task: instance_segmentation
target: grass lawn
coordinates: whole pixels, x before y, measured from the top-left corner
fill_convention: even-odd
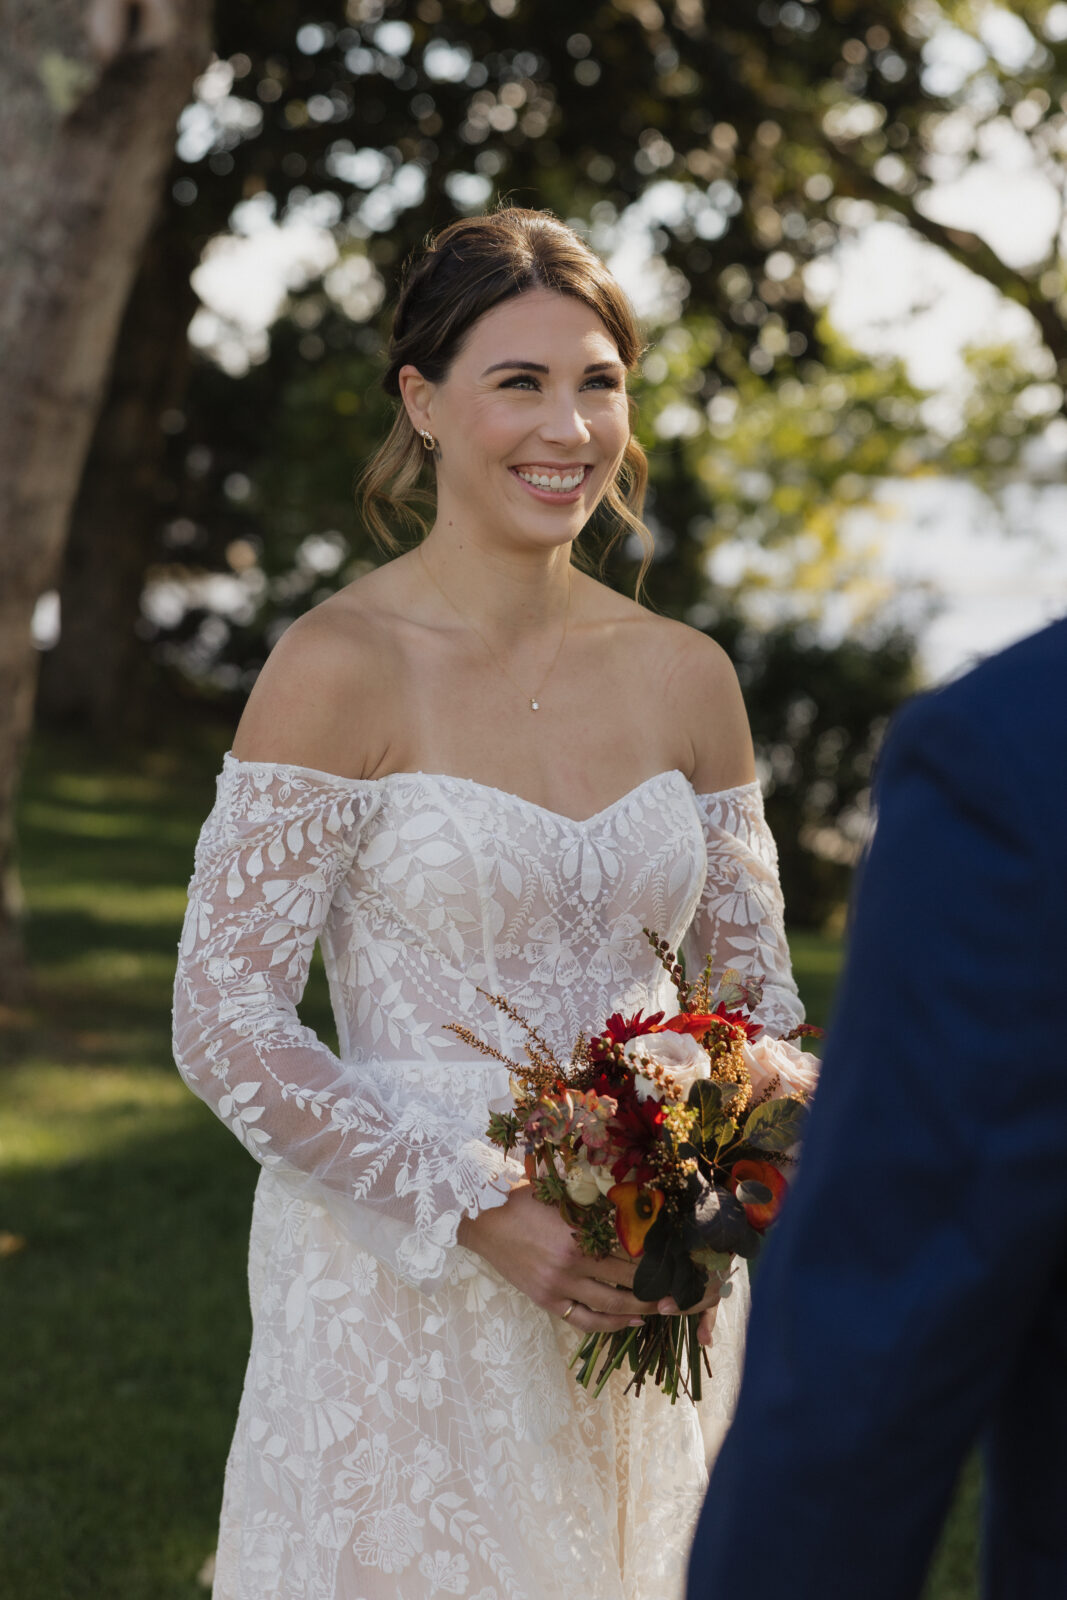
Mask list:
[[[0,1595],[11,1600],[204,1600],[199,1574],[213,1547],[224,1462],[237,1404],[250,1330],[243,1277],[255,1166],[234,1139],[184,1087],[170,1063],[169,992],[194,839],[213,794],[214,755],[157,756],[118,771],[73,748],[48,744],[34,750],[22,803],[23,874],[30,910],[28,937],[40,984],[35,1004],[0,1016],[0,1305],[5,1355],[0,1374]],[[976,1470],[968,1472],[925,1600],[969,1600],[977,1593],[974,1572]],[[797,972],[813,1021],[826,1018],[840,957],[836,941],[802,933],[793,941]],[[331,1035],[324,981],[316,972],[303,1008],[306,1020]]]

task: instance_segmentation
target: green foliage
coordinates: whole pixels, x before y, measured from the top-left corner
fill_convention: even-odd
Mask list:
[[[742,1130],[742,1139],[745,1144],[764,1152],[786,1152],[801,1139],[807,1109],[801,1101],[789,1098],[780,1098],[759,1104],[749,1115]]]
[[[748,707],[759,767],[765,784],[767,819],[778,844],[782,884],[791,920],[800,927],[822,927],[846,898],[851,869],[865,834],[873,767],[887,721],[902,699],[917,686],[911,638],[899,631],[844,639],[834,646],[818,639],[811,628],[800,623],[763,631],[728,613],[717,616],[709,628],[736,663]]]
[[[537,1199],[548,1206],[558,1207],[567,1201],[566,1185],[554,1170],[548,1170],[540,1174],[532,1183],[532,1191]]]
[[[735,1198],[743,1205],[765,1205],[770,1203],[773,1199],[772,1191],[763,1184],[751,1179],[746,1179],[736,1185]]]
[[[691,1087],[687,1099],[687,1106],[697,1114],[688,1135],[690,1142],[702,1152],[717,1147],[719,1132],[723,1123],[723,1085],[712,1079],[698,1079]]]
[[[749,1223],[742,1205],[733,1194],[709,1183],[699,1199],[692,1221],[686,1225],[681,1238],[686,1250],[699,1249],[751,1258],[757,1254],[761,1245],[760,1235]]]
[[[403,261],[429,230],[502,199],[556,209],[608,249],[628,208],[655,202],[648,276],[663,291],[636,391],[651,470],[650,510],[660,547],[648,592],[659,609],[710,630],[740,661],[791,910],[804,925],[820,927],[841,903],[880,729],[914,678],[909,640],[869,625],[887,598],[841,541],[842,520],[887,479],[944,470],[967,473],[992,493],[1062,399],[1067,279],[1058,260],[1010,270],[976,237],[932,222],[919,202],[931,181],[937,139],[951,126],[964,168],[993,121],[1027,130],[1046,165],[1062,135],[1066,53],[1046,0],[1013,7],[1035,36],[1031,60],[1008,71],[990,56],[954,90],[933,94],[923,54],[929,34],[946,20],[977,37],[980,9],[958,0],[904,7],[894,1],[712,6],[605,5],[580,16],[559,0],[485,6],[480,0],[321,0],[315,7],[219,0],[218,60],[185,120],[167,202],[169,234],[194,258],[211,238],[263,216],[313,215],[333,228],[339,265],[289,295],[262,361],[235,377],[201,359],[180,409],[170,409],[155,577],[224,573],[246,596],[227,617],[195,598],[152,641],[160,658],[239,702],[285,624],[378,558],[353,510],[353,478],[388,425],[392,408],[377,386],[385,315]],[[871,362],[845,347],[807,298],[804,269],[877,215],[894,216],[1031,309],[1045,343],[1032,361],[1006,351],[975,352],[959,426],[938,428],[899,363]],[[846,595],[859,621],[839,647],[804,631],[831,595]],[[625,550],[611,563],[610,580],[627,588],[636,564]]]
[[[684,1252],[675,1247],[676,1241],[672,1233],[670,1218],[662,1211],[645,1236],[643,1252],[639,1258],[633,1284],[633,1291],[638,1298],[651,1303],[671,1295],[676,1266]]]
[[[698,1303],[704,1295],[707,1284],[706,1275],[686,1251],[676,1259],[669,1293],[680,1311],[684,1312]]]
[[[513,1112],[505,1113],[491,1112],[487,1134],[489,1141],[504,1149],[505,1153],[516,1147],[519,1135],[519,1120]]]
[[[614,1208],[602,1198],[602,1202],[575,1209],[577,1213],[574,1236],[582,1252],[597,1259],[606,1259],[618,1245],[618,1237],[615,1225]]]

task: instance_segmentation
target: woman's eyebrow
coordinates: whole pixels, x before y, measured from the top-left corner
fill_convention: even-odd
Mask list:
[[[546,374],[550,371],[546,365],[524,360],[505,360],[494,364],[485,370],[482,376],[486,376],[495,371],[506,369],[514,369],[530,371]]]
[[[497,371],[506,369],[527,371],[548,374],[550,369],[547,365],[526,360],[506,360],[493,364],[483,372],[483,377]],[[587,365],[583,370],[583,375],[608,370],[619,370],[623,364],[618,361],[603,361]]]

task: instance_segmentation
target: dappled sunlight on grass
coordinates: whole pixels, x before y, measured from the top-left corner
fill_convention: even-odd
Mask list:
[[[85,912],[104,925],[118,924],[157,925],[178,930],[184,912],[186,893],[184,884],[172,886],[125,885],[64,882],[36,883],[33,896],[35,917],[45,912]]]
[[[5,1074],[3,1131],[0,1135],[0,1160],[9,1175],[27,1168],[51,1167],[98,1158],[182,1127],[203,1126],[200,1109],[176,1074],[166,1077],[139,1069],[124,1070],[65,1066],[33,1060]]]

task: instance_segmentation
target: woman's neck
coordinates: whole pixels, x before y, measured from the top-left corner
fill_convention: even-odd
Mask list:
[[[546,626],[556,626],[568,609],[574,577],[570,542],[539,549],[503,541],[498,533],[492,540],[467,531],[461,532],[453,520],[439,518],[419,548],[419,557],[430,580],[462,615],[477,626],[511,636],[539,632]]]

